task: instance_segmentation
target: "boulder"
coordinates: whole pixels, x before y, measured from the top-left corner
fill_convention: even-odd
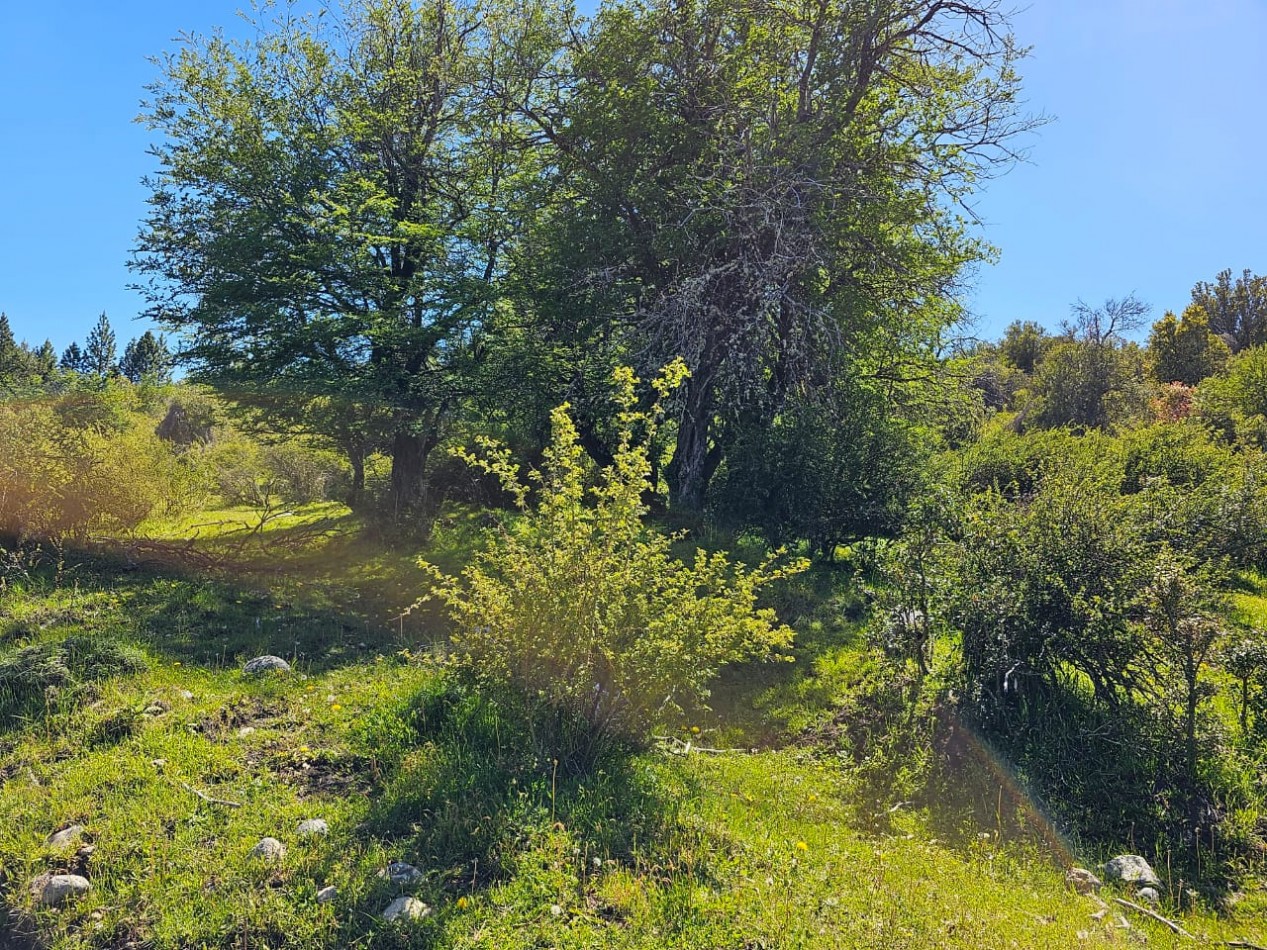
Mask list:
[[[68,899],[88,893],[92,887],[89,881],[80,875],[68,874],[43,874],[36,878],[31,885],[32,894],[40,904],[47,906],[56,906]]]
[[[1138,855],[1120,855],[1109,861],[1104,868],[1106,878],[1138,887],[1149,887],[1160,888],[1162,883],[1146,859]]]
[[[400,885],[407,885],[415,882],[423,878],[422,872],[412,865],[404,862],[392,862],[383,870],[379,871],[379,877],[385,878],[392,883]]]
[[[332,902],[337,898],[338,894],[337,887],[330,885],[320,889],[317,893],[317,902],[322,904]]]
[[[257,675],[271,671],[290,672],[291,666],[283,658],[271,655],[263,655],[250,660],[243,666],[243,673],[247,675]]]
[[[328,823],[323,819],[318,818],[314,819],[308,819],[300,822],[297,827],[297,833],[300,837],[323,836],[329,833]]]
[[[1141,902],[1155,907],[1160,904],[1160,894],[1154,887],[1146,886],[1141,888],[1137,891],[1136,896]]]
[[[381,915],[384,920],[391,921],[401,920],[414,921],[424,918],[431,913],[431,908],[421,901],[411,897],[402,896],[395,899],[384,910]]]
[[[271,837],[264,837],[249,852],[248,857],[254,859],[260,859],[274,862],[282,860],[286,853],[286,847],[278,840]]]
[[[54,850],[67,850],[78,843],[86,830],[83,825],[74,824],[49,836],[45,843]]]
[[[1079,894],[1086,895],[1094,894],[1102,885],[1100,879],[1090,871],[1082,868],[1072,868],[1065,877],[1066,885]]]

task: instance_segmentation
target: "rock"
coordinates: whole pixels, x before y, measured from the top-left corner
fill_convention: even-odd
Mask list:
[[[285,856],[286,848],[279,840],[271,837],[264,837],[249,852],[248,857],[254,859],[261,859],[274,862],[279,861]]]
[[[395,884],[404,885],[413,883],[423,878],[423,874],[413,865],[403,862],[391,862],[386,869],[379,872],[379,877],[385,878]]]
[[[553,917],[559,917],[563,915],[564,910],[562,906],[558,904],[554,904],[550,906],[550,911]]]
[[[338,897],[338,892],[335,886],[331,885],[320,889],[317,894],[317,902],[322,904],[334,901]]]
[[[67,850],[78,842],[86,830],[84,826],[76,824],[68,827],[49,836],[45,843],[54,850]]]
[[[177,694],[182,699],[189,702],[195,698],[195,694],[188,690],[180,690]]]
[[[1160,894],[1154,887],[1146,886],[1139,889],[1136,894],[1137,898],[1144,903],[1155,907],[1160,904]]]
[[[249,660],[244,666],[243,673],[247,675],[256,675],[270,671],[289,672],[291,668],[288,662],[278,656],[266,655]]]
[[[238,737],[244,738],[250,736],[256,731],[255,727],[249,726],[243,726],[238,729],[237,733]]]
[[[1105,866],[1104,870],[1106,878],[1141,887],[1148,886],[1159,888],[1162,883],[1145,858],[1138,855],[1121,855],[1110,860]]]
[[[323,819],[318,818],[316,819],[308,819],[300,822],[297,827],[297,834],[302,837],[319,836],[323,836],[329,833],[328,823]]]
[[[1066,885],[1079,894],[1086,895],[1092,894],[1102,886],[1102,882],[1091,871],[1081,868],[1072,868],[1065,877]]]
[[[159,716],[165,714],[168,710],[161,705],[157,704],[151,704],[144,709],[143,714],[150,716]]]
[[[401,919],[415,921],[428,916],[431,912],[431,908],[421,901],[411,897],[401,896],[391,902],[381,915],[383,919],[390,921]]]
[[[89,892],[92,886],[88,880],[80,875],[68,874],[42,874],[33,881],[31,887],[32,894],[41,905],[55,906],[70,898],[80,896]]]

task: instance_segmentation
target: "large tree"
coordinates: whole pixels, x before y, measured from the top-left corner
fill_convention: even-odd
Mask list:
[[[458,0],[372,0],[312,17],[285,16],[239,44],[218,35],[190,40],[166,60],[143,117],[160,138],[153,151],[160,167],[150,179],[150,214],[142,229],[133,266],[146,277],[152,317],[184,337],[182,352],[197,377],[247,398],[292,396],[296,405],[331,399],[337,410],[312,419],[338,419],[337,404],[381,406],[391,412],[386,448],[392,459],[392,503],[397,515],[425,506],[427,460],[468,388],[483,326],[487,324],[506,230],[496,222],[514,182],[508,157],[521,145],[509,117],[515,95],[489,81],[505,48],[524,49],[501,13]]]
[[[1247,268],[1234,281],[1230,268],[1218,273],[1214,282],[1200,282],[1192,289],[1192,304],[1203,309],[1208,316],[1210,329],[1220,337],[1234,353],[1267,343],[1267,276],[1255,275]]]
[[[940,334],[959,314],[951,299],[965,266],[989,252],[974,238],[964,203],[980,179],[1013,156],[1011,142],[1029,121],[1016,112],[1015,48],[995,4],[944,0],[644,0],[604,5],[588,28],[569,33],[568,68],[556,85],[554,101],[527,110],[556,151],[562,191],[569,197],[549,218],[544,238],[554,249],[554,327],[621,351],[647,369],[680,354],[693,372],[682,397],[669,475],[672,501],[688,510],[703,507],[711,477],[744,430],[771,422],[788,399],[805,388],[825,393],[838,366],[872,378],[902,378],[937,347]]]

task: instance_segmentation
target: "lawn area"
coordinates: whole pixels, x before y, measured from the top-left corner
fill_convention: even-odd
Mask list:
[[[304,561],[219,580],[129,569],[105,561],[8,573],[0,607],[0,873],[8,919],[0,943],[61,948],[446,947],[1030,947],[1188,945],[1157,924],[1115,906],[1097,919],[1100,904],[1064,888],[1065,860],[1037,835],[1013,834],[1014,820],[974,824],[972,815],[921,797],[912,803],[873,798],[874,778],[831,749],[797,737],[846,690],[859,657],[846,624],[805,618],[797,664],[730,675],[711,718],[660,749],[612,754],[592,775],[570,776],[532,754],[531,723],[466,687],[436,660],[430,645],[439,634],[414,618],[402,627],[392,585],[409,585],[407,560],[392,555],[391,583],[355,598],[359,579],[339,573],[336,537],[321,580],[304,579]],[[1204,940],[1267,939],[1251,897],[1235,915],[1218,917],[1205,904],[1177,909],[1171,894],[1162,909]],[[43,872],[82,872],[93,890],[56,909],[36,907],[29,883]],[[426,903],[429,913],[415,923],[386,922],[380,912],[406,894]],[[285,657],[293,671],[246,677],[241,664],[260,653]],[[50,834],[78,824],[83,834],[62,849],[48,844]],[[250,856],[264,836],[285,846],[278,859]],[[418,874],[394,883],[385,870],[406,861]],[[326,834],[300,835],[299,822],[322,818]]]

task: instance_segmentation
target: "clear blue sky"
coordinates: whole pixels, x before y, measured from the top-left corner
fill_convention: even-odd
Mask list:
[[[1012,319],[1034,319],[1055,326],[1076,297],[1092,302],[1134,292],[1160,312],[1184,306],[1191,285],[1227,267],[1267,272],[1267,0],[1036,0],[1013,19],[1019,41],[1035,48],[1023,66],[1030,109],[1056,117],[1030,141],[1031,161],[991,184],[977,203],[988,237],[1002,252],[999,264],[980,270],[969,304],[978,315],[980,333],[994,336]],[[38,342],[50,336],[60,351],[73,337],[82,340],[98,312],[106,309],[124,339],[142,330],[132,322],[142,303],[130,290],[126,258],[144,209],[147,132],[132,121],[153,70],[146,57],[174,47],[178,32],[234,25],[239,0],[115,0],[0,0],[0,311],[7,311],[18,337]]]

